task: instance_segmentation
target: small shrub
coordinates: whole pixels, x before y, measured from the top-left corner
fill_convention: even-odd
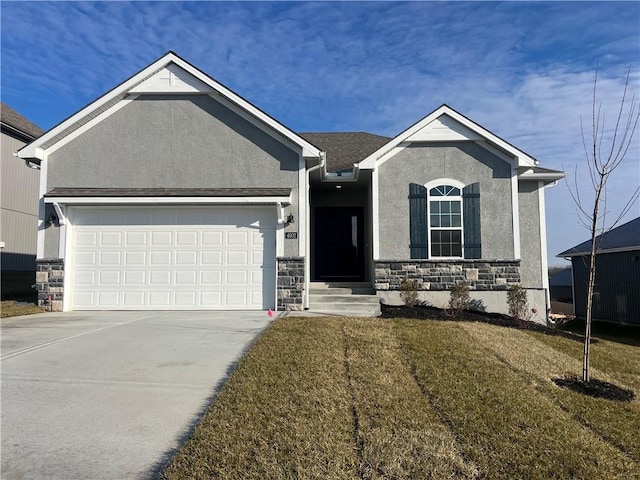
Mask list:
[[[417,280],[407,278],[403,278],[400,284],[400,297],[404,303],[405,306],[413,306],[417,304],[418,300],[418,284]]]
[[[521,285],[515,284],[510,287],[507,294],[507,301],[510,315],[515,318],[521,320],[527,320],[530,316],[528,310],[527,292]]]
[[[449,310],[458,313],[470,309],[471,301],[468,284],[464,283],[458,283],[452,287],[450,291]]]

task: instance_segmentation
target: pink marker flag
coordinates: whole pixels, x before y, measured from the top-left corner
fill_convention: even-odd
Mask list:
[[[274,313],[270,307],[267,313],[267,314],[269,317],[273,317],[274,315]]]

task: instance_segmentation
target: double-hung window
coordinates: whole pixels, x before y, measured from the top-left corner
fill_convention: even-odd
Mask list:
[[[445,257],[461,258],[463,254],[463,231],[462,208],[462,196],[460,187],[443,184],[428,189],[429,244],[431,257]]]

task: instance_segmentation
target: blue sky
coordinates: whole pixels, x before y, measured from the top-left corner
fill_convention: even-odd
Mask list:
[[[606,131],[612,123],[629,65],[632,69],[631,92],[640,93],[640,2],[551,2],[537,3],[459,2],[363,3],[277,2],[249,3],[191,2],[1,2],[1,99],[44,129],[49,129],[171,49],[295,131],[361,131],[394,136],[444,102],[540,160],[541,166],[565,170],[573,176],[578,165],[577,184],[587,186],[579,118],[590,125],[594,71],[600,65],[598,96],[607,114]],[[564,181],[546,192],[550,264],[562,263],[554,255],[588,238],[588,232],[581,226]],[[640,181],[640,132],[637,133],[625,164],[610,185],[608,209],[615,213]],[[638,203],[625,219],[640,215]]]

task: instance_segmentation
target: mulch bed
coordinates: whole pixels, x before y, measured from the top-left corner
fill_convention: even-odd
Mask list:
[[[592,378],[587,382],[583,382],[582,379],[576,376],[568,376],[563,378],[553,378],[552,381],[557,385],[591,397],[617,401],[631,402],[635,397],[634,392],[604,381]]]
[[[449,310],[437,308],[432,306],[418,305],[412,307],[406,306],[393,306],[381,304],[382,318],[404,318],[426,320],[481,322],[495,325],[539,332],[547,334],[560,336],[582,342],[583,338],[581,335],[536,323],[517,319],[508,315],[496,313],[492,313],[476,311],[465,311],[453,313]],[[596,339],[592,338],[592,343],[597,343]]]

